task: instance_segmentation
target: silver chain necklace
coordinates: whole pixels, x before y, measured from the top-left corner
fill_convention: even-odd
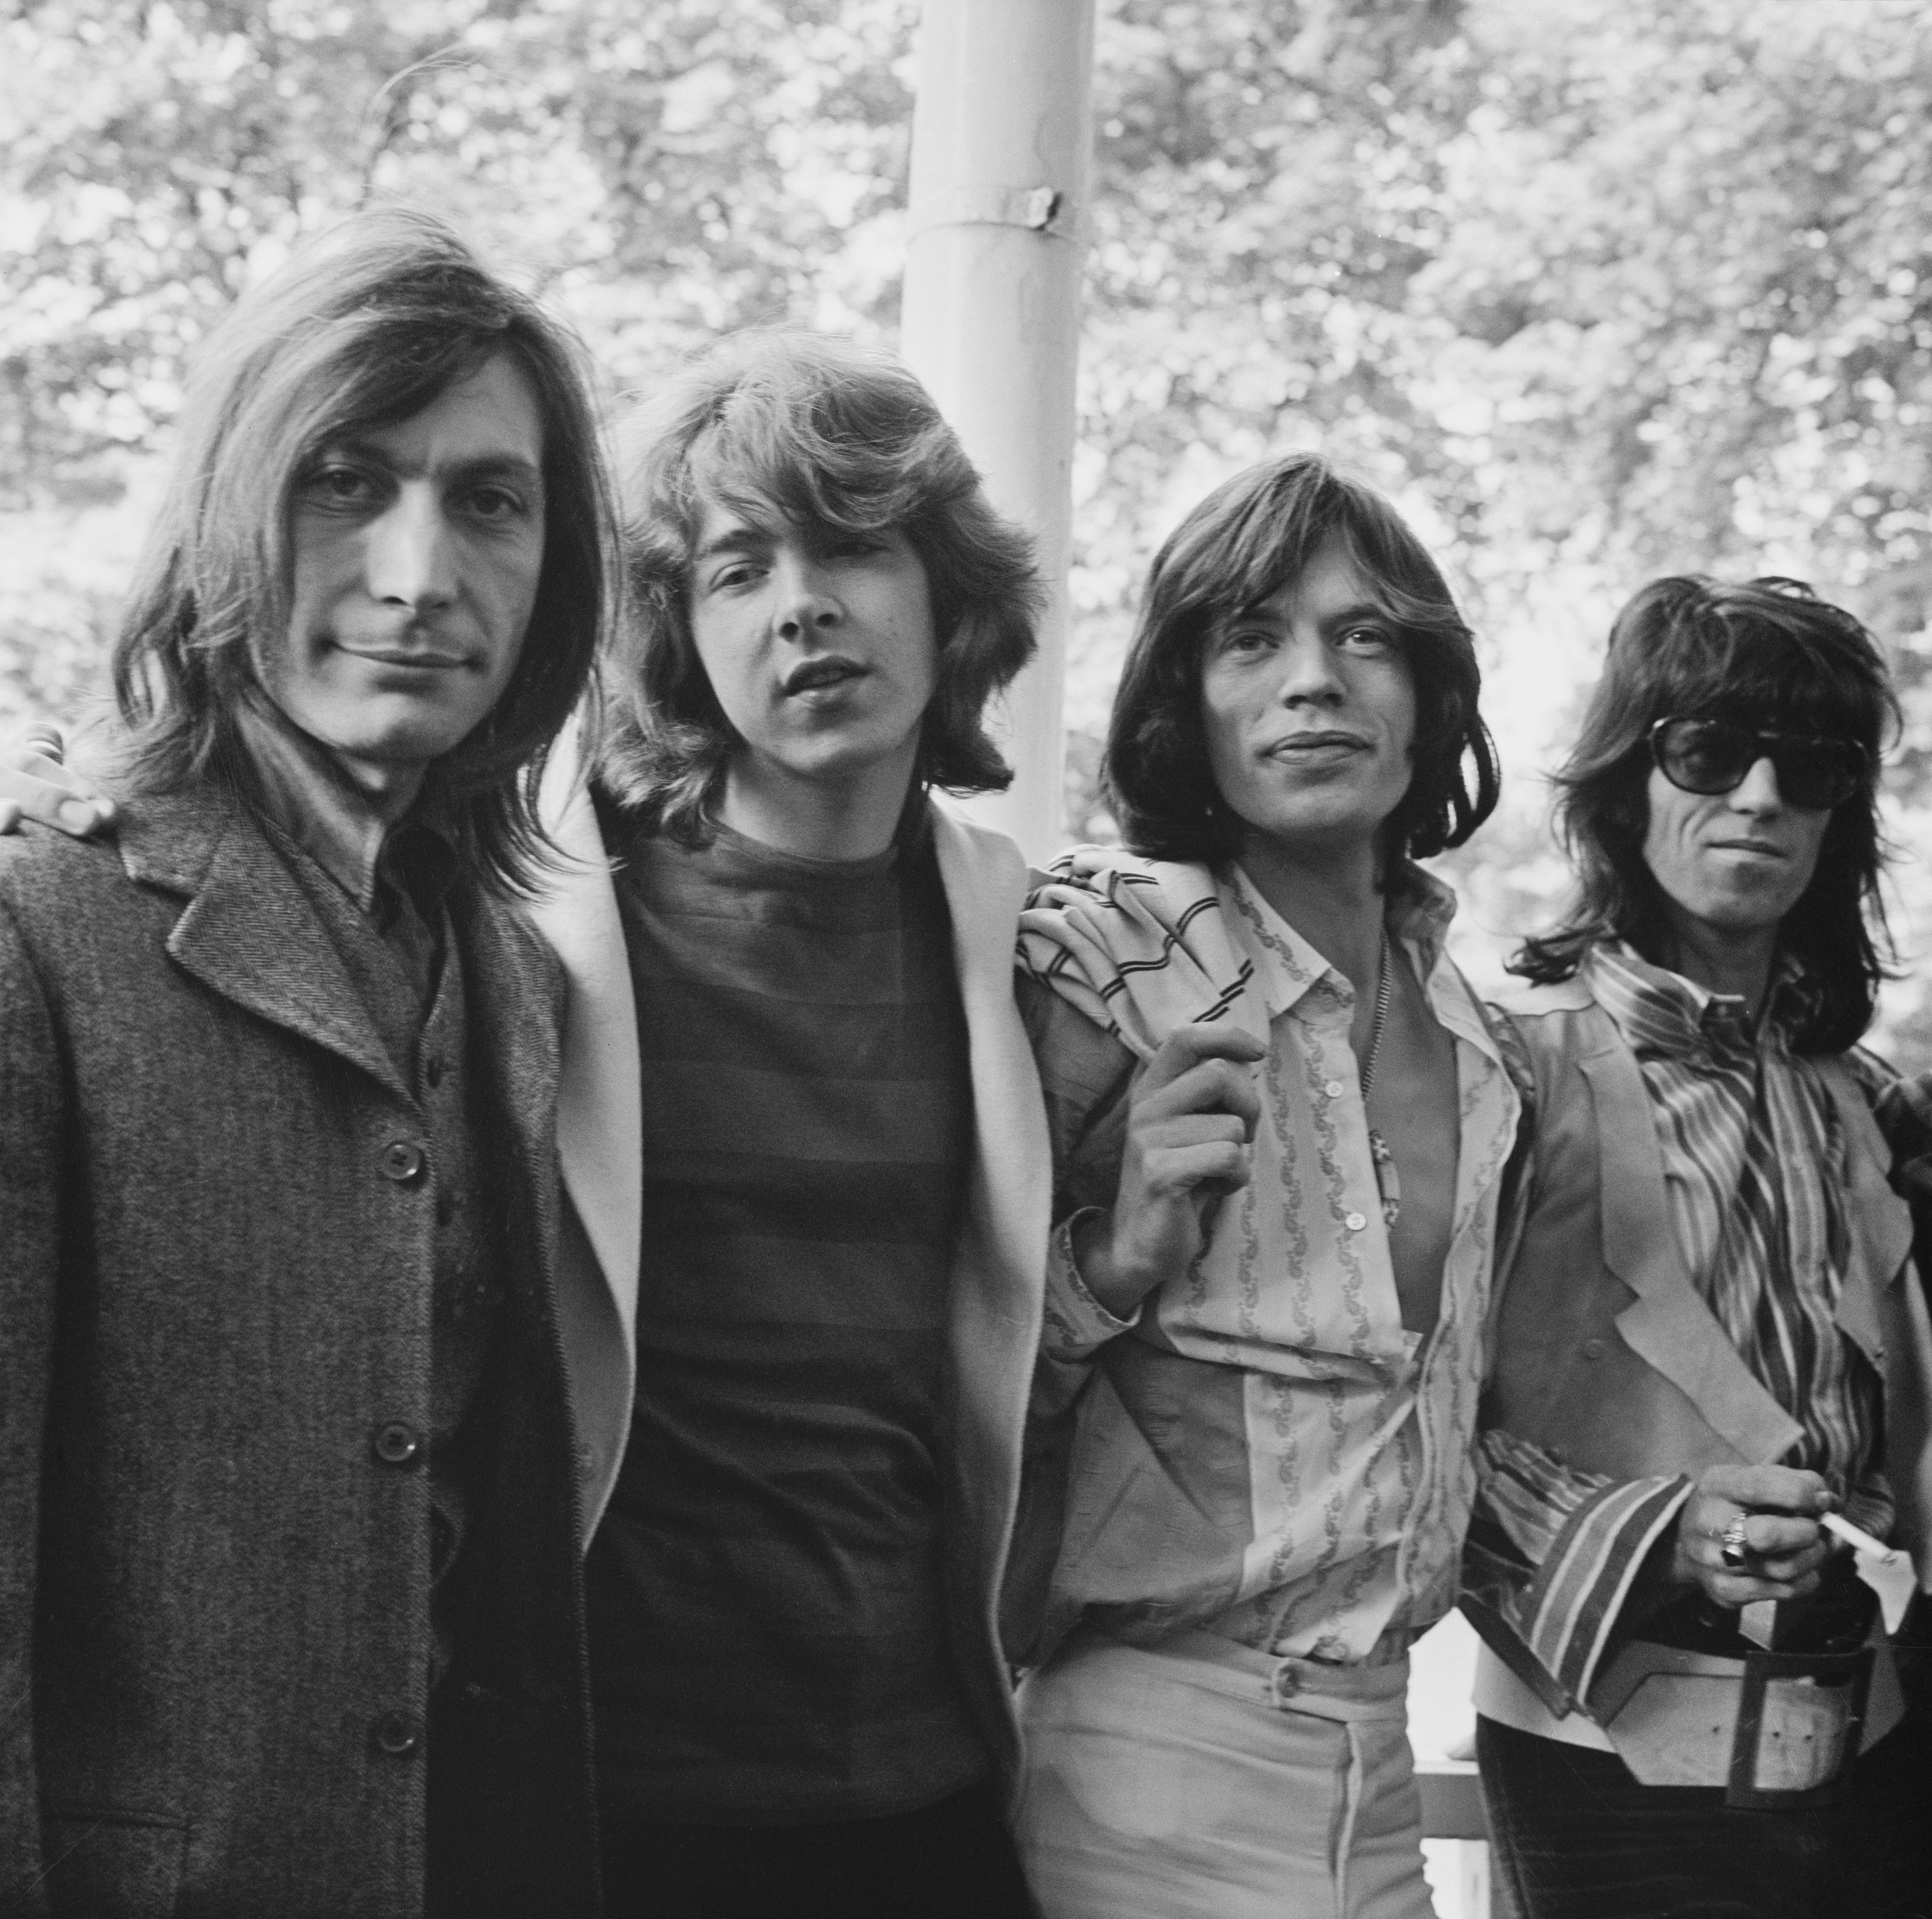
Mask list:
[[[1379,953],[1378,983],[1366,1056],[1360,1071],[1360,1089],[1366,1119],[1366,1107],[1392,996],[1391,941],[1384,926]],[[1367,1127],[1368,1139],[1385,1227],[1393,1227],[1400,1212],[1400,1181],[1393,1154],[1380,1131],[1372,1123]]]

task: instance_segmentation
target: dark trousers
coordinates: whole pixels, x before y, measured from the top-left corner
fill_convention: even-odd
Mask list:
[[[1011,1836],[992,1785],[982,1783],[928,1808],[886,1818],[802,1825],[728,1827],[682,1824],[607,1823],[603,1837],[608,1919],[1036,1919]]]
[[[1478,1718],[1477,1749],[1491,1832],[1494,1872],[1522,1919],[1897,1919],[1920,1911],[1925,1889],[1901,1851],[1901,1841],[1932,1816],[1919,1764],[1921,1731],[1910,1720],[1858,1760],[1852,1791],[1832,1805],[1771,1811],[1727,1807],[1723,1789],[1641,1785],[1615,1755],[1565,1744]]]

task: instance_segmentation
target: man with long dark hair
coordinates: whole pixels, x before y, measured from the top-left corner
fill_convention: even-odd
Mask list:
[[[555,1113],[561,981],[513,905],[546,863],[536,786],[546,744],[583,695],[613,602],[614,521],[578,353],[567,337],[436,222],[393,212],[352,221],[243,299],[203,349],[176,472],[116,646],[118,833],[92,844],[32,831],[0,845],[0,1907],[10,1914],[189,1911],[226,1914],[590,1914],[598,1902],[573,1438],[558,1290]]]
[[[1040,1410],[1042,1557],[1058,1542],[1024,1689],[1021,1844],[1048,1919],[1256,1919],[1275,1912],[1331,1911],[1347,1919],[1418,1919],[1430,1911],[1406,1731],[1408,1646],[1451,1605],[1473,1488],[1472,1456],[1500,1173],[1514,1139],[1518,1096],[1481,1010],[1444,949],[1454,895],[1413,863],[1461,842],[1493,809],[1493,753],[1468,630],[1437,566],[1374,491],[1316,456],[1293,455],[1228,482],[1190,514],[1155,560],[1117,699],[1106,769],[1130,854],[1072,856],[1023,915],[1024,985],[1055,1137],[1057,1221]]]
[[[1560,815],[1579,867],[1578,900],[1558,929],[1527,942],[1514,967],[1534,984],[1508,1008],[1534,1071],[1534,1122],[1484,1408],[1484,1493],[1468,1554],[1466,1605],[1486,1640],[1478,1677],[1479,1752],[1501,1866],[1531,1919],[1610,1919],[1694,1910],[1774,1915],[1891,1910],[1869,1879],[1876,1826],[1859,1820],[1885,1784],[1885,1734],[1900,1710],[1876,1599],[1826,1527],[1834,1514],[1932,1569],[1932,1331],[1908,1265],[1911,1232],[1868,1102],[1879,1069],[1850,1052],[1870,1022],[1879,978],[1877,766],[1894,700],[1876,646],[1852,616],[1783,578],[1730,585],[1687,576],[1654,581],[1619,614],[1581,737],[1560,777]]]

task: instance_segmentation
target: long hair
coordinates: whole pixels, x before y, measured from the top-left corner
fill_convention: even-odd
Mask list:
[[[1211,773],[1202,705],[1203,660],[1209,636],[1226,620],[1266,600],[1298,578],[1328,543],[1336,541],[1392,621],[1414,685],[1417,711],[1412,780],[1383,830],[1386,860],[1425,857],[1462,843],[1495,809],[1500,776],[1494,746],[1478,708],[1480,680],[1473,638],[1438,568],[1388,500],[1318,455],[1286,455],[1245,471],[1208,494],[1164,542],[1151,568],[1112,713],[1102,774],[1126,844],[1146,857],[1216,864],[1238,854],[1246,828],[1220,794]]]
[[[1570,978],[1592,944],[1616,938],[1654,963],[1668,963],[1673,943],[1664,896],[1645,859],[1652,726],[1666,716],[1706,717],[1856,740],[1866,749],[1866,774],[1858,791],[1832,812],[1811,883],[1783,921],[1780,943],[1805,969],[1814,1008],[1791,1037],[1797,1051],[1842,1052],[1869,1026],[1884,970],[1874,935],[1885,932],[1879,885],[1883,848],[1876,803],[1877,773],[1887,728],[1898,721],[1897,704],[1878,646],[1858,620],[1796,581],[1770,575],[1735,585],[1690,575],[1662,578],[1643,587],[1618,614],[1580,737],[1558,777],[1557,825],[1577,870],[1577,896],[1556,929],[1528,941],[1510,962],[1510,970],[1544,984]]]
[[[421,212],[391,208],[358,215],[332,230],[238,303],[202,347],[182,420],[180,453],[112,652],[114,688],[128,733],[124,772],[133,791],[169,791],[208,776],[248,791],[248,770],[234,731],[234,706],[256,681],[251,650],[286,633],[292,580],[290,518],[293,489],[328,445],[411,417],[499,352],[508,354],[531,383],[542,417],[547,505],[545,543],[536,600],[515,671],[488,719],[430,767],[425,785],[475,878],[498,890],[528,890],[545,854],[536,796],[546,747],[585,691],[619,593],[614,499],[588,391],[589,362],[579,344],[534,303],[492,275],[450,228]]]
[[[985,704],[1030,658],[1042,595],[1029,536],[996,515],[958,440],[914,374],[896,361],[839,340],[794,330],[736,335],[701,356],[622,430],[620,463],[625,509],[629,607],[614,656],[603,776],[614,794],[658,830],[689,845],[703,842],[730,756],[742,743],[719,704],[698,655],[689,617],[694,555],[706,505],[715,502],[751,515],[856,532],[902,530],[925,568],[938,647],[938,685],[922,723],[914,778],[961,793],[1004,790],[1012,776],[983,727]]]

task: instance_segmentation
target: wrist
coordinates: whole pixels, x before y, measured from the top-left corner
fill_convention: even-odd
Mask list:
[[[1130,1320],[1151,1287],[1151,1282],[1122,1271],[1115,1258],[1114,1249],[1114,1215],[1111,1210],[1095,1208],[1084,1212],[1072,1221],[1069,1239],[1080,1280],[1096,1301],[1118,1319]]]

